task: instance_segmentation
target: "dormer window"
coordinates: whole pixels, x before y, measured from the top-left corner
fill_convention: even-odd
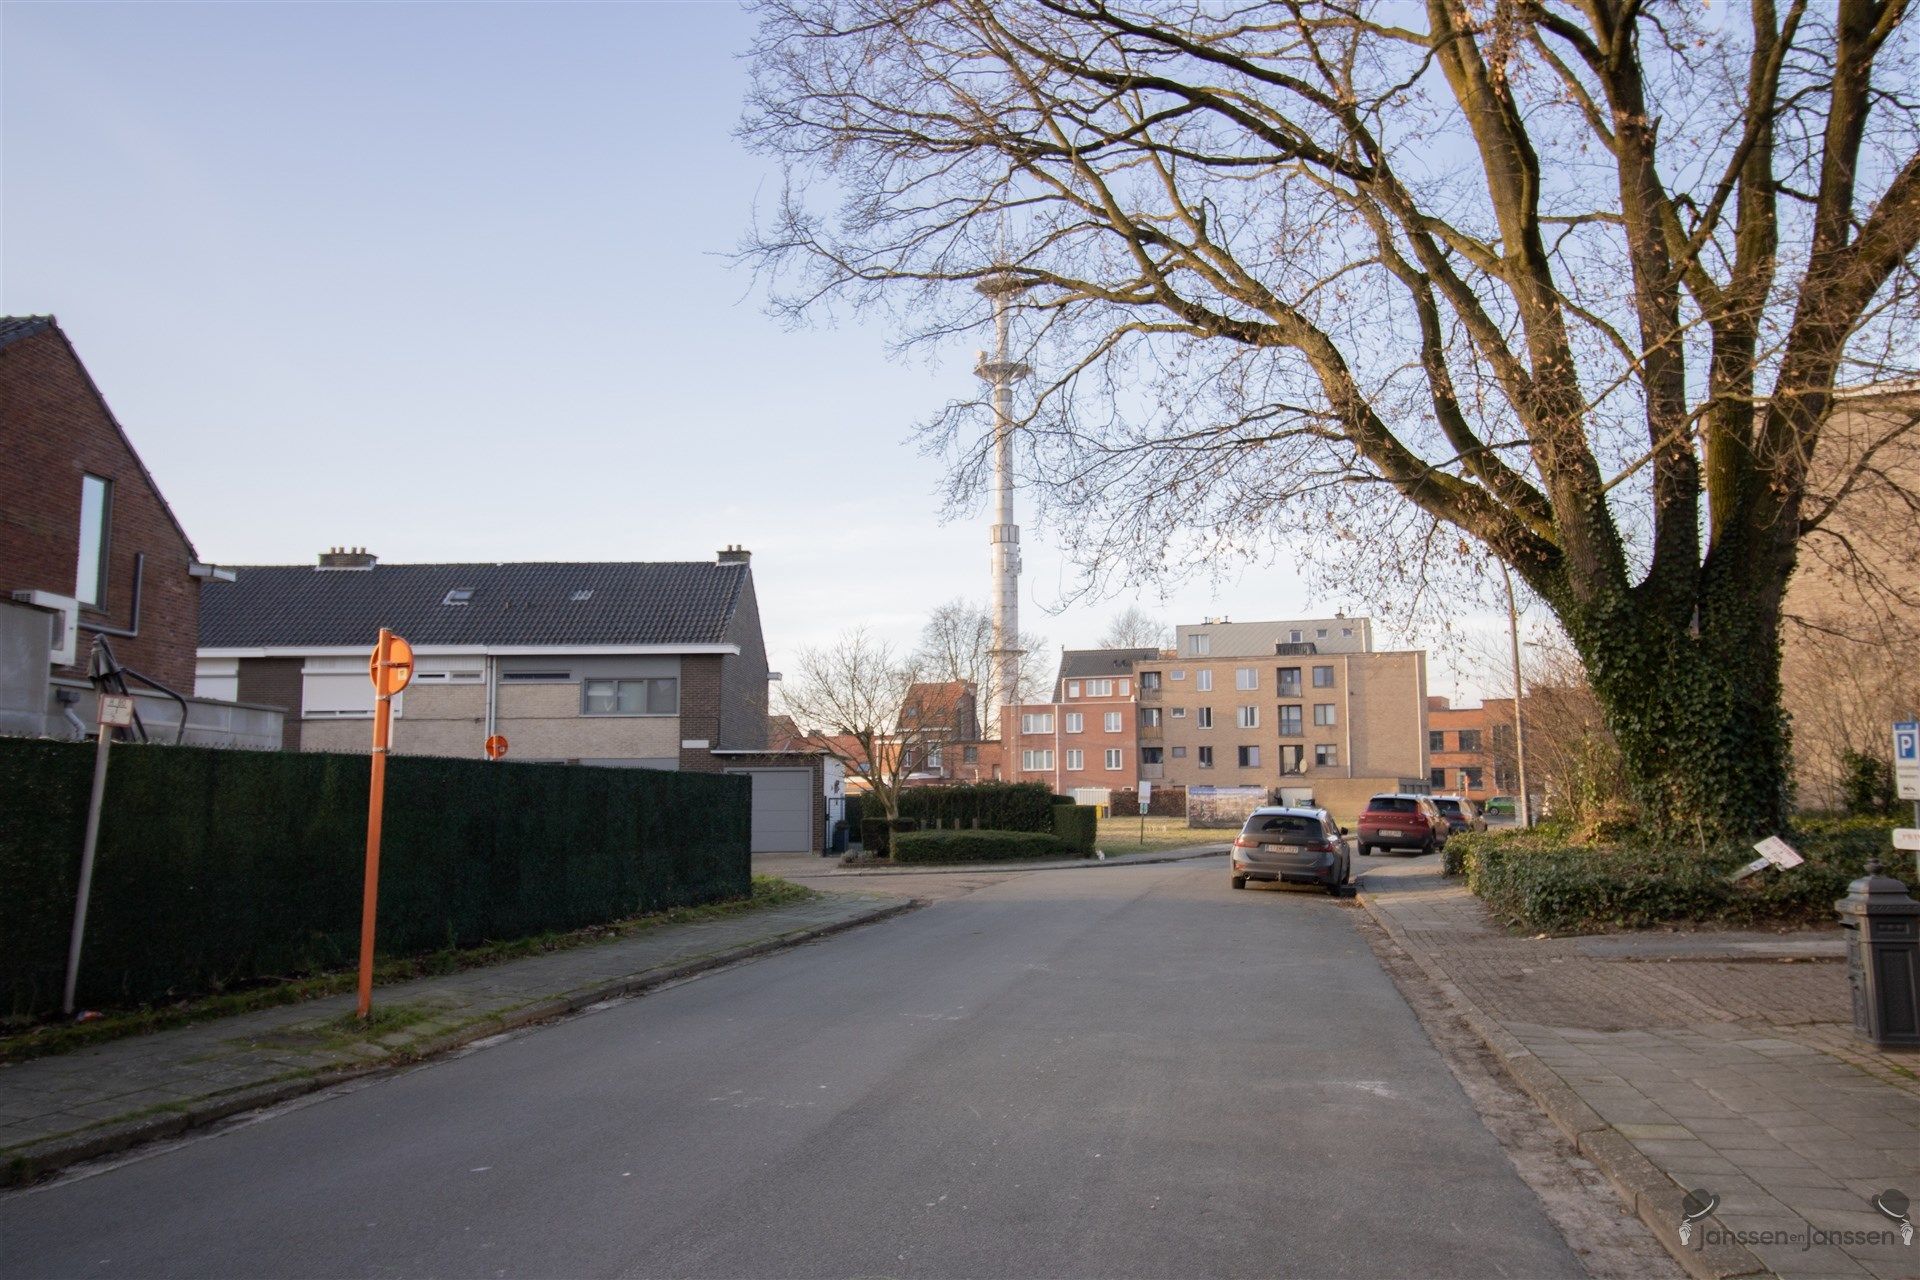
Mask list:
[[[591,598],[593,593],[591,589],[579,589],[572,592],[570,596],[570,602],[584,602]]]
[[[443,600],[443,605],[451,606],[456,605],[468,605],[474,594],[474,588],[466,587],[458,587],[449,590]]]

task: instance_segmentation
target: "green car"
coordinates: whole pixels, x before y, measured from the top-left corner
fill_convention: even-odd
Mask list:
[[[1503,795],[1490,797],[1481,807],[1484,816],[1511,819],[1517,817],[1515,797]]]

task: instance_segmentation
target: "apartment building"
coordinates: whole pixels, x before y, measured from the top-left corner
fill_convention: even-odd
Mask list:
[[[1255,786],[1279,790],[1290,803],[1320,803],[1340,813],[1352,813],[1372,792],[1427,784],[1429,769],[1425,653],[1418,651],[1319,651],[1315,640],[1278,639],[1265,654],[1186,656],[1193,635],[1220,636],[1216,628],[1180,628],[1181,656],[1138,661],[1138,740],[1143,778],[1193,787]],[[1356,644],[1366,639],[1361,620],[1332,619],[1330,629],[1353,624],[1356,635],[1340,638]],[[1282,636],[1309,627],[1283,623]]]
[[[1064,650],[1052,702],[1026,704],[1016,708],[1004,758],[1018,767],[1009,771],[1016,781],[1044,781],[1058,793],[1068,793],[1077,788],[1129,788],[1147,774],[1139,749],[1136,663],[1161,656],[1157,648]]]
[[[1370,618],[1338,615],[1328,618],[1233,623],[1225,619],[1177,626],[1175,655],[1184,658],[1237,657],[1263,657],[1275,654],[1282,645],[1311,645],[1316,653],[1372,652],[1373,646]]]
[[[1429,779],[1434,792],[1463,795],[1478,802],[1516,790],[1513,699],[1485,699],[1479,707],[1453,707],[1447,697],[1428,697]]]

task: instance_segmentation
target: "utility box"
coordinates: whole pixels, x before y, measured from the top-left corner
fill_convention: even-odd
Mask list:
[[[1866,875],[1850,884],[1848,894],[1834,905],[1847,932],[1847,959],[1856,1034],[1881,1048],[1920,1048],[1920,907],[1902,882],[1882,874],[1878,859],[1868,861]]]

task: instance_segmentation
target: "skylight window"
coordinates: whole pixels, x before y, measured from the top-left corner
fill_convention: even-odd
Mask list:
[[[572,592],[570,598],[571,602],[583,602],[589,599],[593,593],[591,589],[579,589]]]
[[[469,587],[457,587],[449,590],[443,600],[443,605],[465,605],[469,604],[474,594],[474,589]]]

